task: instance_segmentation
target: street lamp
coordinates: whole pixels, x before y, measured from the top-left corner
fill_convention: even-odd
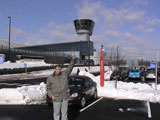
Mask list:
[[[10,53],[10,42],[11,30],[11,16],[8,16],[9,22],[9,60],[11,60]]]

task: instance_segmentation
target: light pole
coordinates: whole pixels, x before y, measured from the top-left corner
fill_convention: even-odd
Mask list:
[[[8,16],[9,22],[9,60],[11,60],[10,53],[10,42],[11,30],[11,16]]]
[[[88,61],[89,63],[88,62],[89,68],[90,70],[90,38],[89,36],[88,43]]]

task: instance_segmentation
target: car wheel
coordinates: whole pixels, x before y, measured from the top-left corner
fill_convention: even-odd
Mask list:
[[[82,97],[80,102],[80,106],[83,107],[85,107],[86,103],[86,101],[85,97]]]

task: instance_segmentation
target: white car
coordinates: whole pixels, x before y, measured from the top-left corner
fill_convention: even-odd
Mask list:
[[[146,79],[155,79],[156,78],[155,69],[147,69],[146,74]]]

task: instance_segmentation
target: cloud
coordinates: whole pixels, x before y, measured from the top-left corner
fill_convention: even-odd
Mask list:
[[[132,45],[136,47],[137,50],[137,47],[140,47],[140,49],[142,45],[143,47],[147,45],[145,44],[147,44],[145,40],[129,32],[126,32],[123,36],[122,40],[123,39],[125,43],[125,45]]]
[[[45,28],[41,30],[43,34],[44,34],[55,42],[57,43],[58,42],[64,42],[73,41],[77,40],[75,33],[76,35],[76,33],[74,29],[75,29],[73,24],[68,23],[64,25],[62,24],[63,25],[58,25],[53,22],[49,22],[48,27]]]
[[[14,26],[12,26],[11,31],[11,39],[14,41],[18,41],[26,36],[26,32],[25,31]]]
[[[43,38],[41,35],[35,34],[31,34],[30,36],[29,34],[25,41],[25,44],[28,45],[37,45],[46,44],[53,43],[51,41],[44,39]]]
[[[154,29],[152,28],[147,28],[145,31],[145,32],[150,33],[154,31]]]
[[[122,5],[124,7],[129,7],[139,5],[147,6],[149,4],[149,0],[129,0]]]
[[[120,23],[125,23],[126,25],[126,21],[128,23],[135,24],[142,23],[144,21],[145,15],[145,11],[141,10],[127,9],[121,9],[120,11],[116,11],[116,15],[115,16],[116,20],[122,22]]]
[[[119,38],[121,35],[121,33],[120,32],[115,30],[110,29],[105,31],[104,30],[104,34],[109,37],[115,39],[115,38]]]
[[[153,26],[160,25],[160,19],[156,18],[152,19],[151,19],[146,22],[146,25],[149,26]]]
[[[79,7],[77,10],[78,18],[92,19],[93,20],[97,23],[97,22],[101,22],[102,24],[103,20],[101,19],[104,19],[104,21],[107,25],[111,25],[115,23],[116,22],[120,23],[136,24],[141,23],[143,22],[145,18],[145,13],[147,13],[143,10],[139,10],[132,8],[123,8],[119,9],[107,8],[99,1],[100,2],[93,2],[85,1],[79,10]]]
[[[152,18],[148,20],[142,24],[138,25],[134,27],[134,30],[146,33],[150,33],[154,31],[155,29],[155,27],[160,26],[160,19],[156,18]]]
[[[118,10],[114,9],[103,9],[101,12],[102,15],[105,19],[106,25],[112,25],[116,23],[123,24],[139,24],[143,22],[145,18],[145,11],[141,10],[137,10],[128,8],[126,9],[122,9]]]
[[[154,31],[154,28],[152,27],[148,27],[145,25],[139,25],[135,27],[134,26],[134,30],[137,32],[150,33]]]
[[[77,13],[79,18],[90,19],[94,20],[97,23],[101,23],[102,25],[104,21],[105,25],[112,26],[116,23],[123,24],[139,24],[143,22],[144,22],[146,13],[147,12],[143,10],[139,10],[132,8],[123,8],[119,9],[111,8],[106,8],[100,1],[98,2],[93,2],[85,1],[81,7],[80,9],[77,9]]]
[[[84,1],[83,4],[83,6],[76,8],[78,9],[78,13],[76,14],[78,14],[78,18],[83,19],[91,19],[95,21],[96,22],[98,22],[99,19],[97,15],[99,11],[99,9],[103,8],[102,7],[101,2],[91,2],[87,0],[88,1]]]
[[[81,10],[78,10],[77,14],[82,17],[85,18],[89,18],[94,20],[97,21],[95,26],[100,26],[96,29],[101,32],[94,32],[93,36],[91,38],[92,42],[93,40],[95,44],[94,46],[98,51],[99,49],[102,44],[105,46],[115,46],[119,45],[122,49],[124,53],[124,54],[131,55],[136,54],[138,55],[143,53],[147,53],[149,46],[150,43],[147,43],[146,39],[137,35],[132,33],[133,32],[140,30],[147,33],[152,32],[155,30],[151,27],[146,27],[146,19],[151,20],[147,18],[146,11],[144,10],[140,10],[132,8],[122,8],[118,9],[112,8],[106,8],[102,3],[98,2],[91,3],[89,2],[84,2]],[[129,26],[133,26],[129,29],[131,29],[131,31],[123,30],[118,26],[125,26],[124,28]],[[134,1],[136,5],[137,4],[141,4],[136,1]],[[143,4],[147,4],[147,2]],[[152,23],[153,25],[153,20]]]

